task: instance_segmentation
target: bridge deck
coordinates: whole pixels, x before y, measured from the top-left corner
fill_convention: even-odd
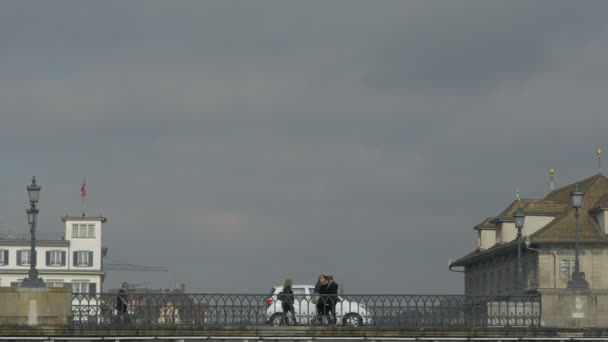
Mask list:
[[[193,339],[232,340],[236,339],[249,340],[373,340],[381,341],[386,340],[487,340],[518,340],[522,341],[543,340],[608,340],[608,329],[561,329],[539,328],[483,328],[455,329],[417,328],[366,327],[320,326],[285,327],[259,326],[189,328],[181,327],[152,329],[104,327],[76,327],[67,328],[55,327],[0,327],[0,340],[29,338],[58,340],[67,339],[128,339]]]

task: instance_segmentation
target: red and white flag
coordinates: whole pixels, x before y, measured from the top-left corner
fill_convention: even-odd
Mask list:
[[[84,199],[85,198],[87,194],[86,187],[86,183],[84,179],[83,180],[81,188],[81,197]]]

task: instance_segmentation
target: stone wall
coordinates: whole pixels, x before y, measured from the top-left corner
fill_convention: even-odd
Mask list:
[[[574,291],[570,289],[544,289],[539,291],[541,294],[541,325],[545,327],[564,328],[605,328],[608,323],[608,290],[580,290]]]
[[[72,316],[71,304],[72,306],[71,289],[63,288],[24,288],[0,287],[0,325],[1,326],[66,326],[71,324]]]

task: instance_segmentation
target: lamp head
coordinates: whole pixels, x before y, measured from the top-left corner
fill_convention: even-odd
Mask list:
[[[34,177],[33,176],[31,185],[27,187],[28,194],[30,203],[34,204],[38,202],[41,188],[36,182],[36,178]]]
[[[513,215],[514,217],[514,221],[516,228],[521,229],[523,228],[525,219],[525,215],[522,210],[521,208],[517,210],[517,212]]]
[[[570,195],[571,199],[571,204],[573,208],[580,208],[582,205],[583,194],[579,189],[579,187],[577,183],[574,190],[573,190]]]

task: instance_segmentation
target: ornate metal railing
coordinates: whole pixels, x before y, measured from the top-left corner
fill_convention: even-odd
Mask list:
[[[276,295],[238,294],[145,294],[129,293],[127,297],[128,306],[124,312],[116,304],[117,294],[73,294],[73,325],[104,326],[132,328],[161,327],[253,326],[258,325],[282,325],[286,324],[309,325],[342,324],[356,326],[435,327],[455,328],[478,327],[540,327],[540,295],[480,296],[450,295],[351,295],[327,296],[295,295],[293,299],[294,316],[289,312],[284,312],[282,303]]]

